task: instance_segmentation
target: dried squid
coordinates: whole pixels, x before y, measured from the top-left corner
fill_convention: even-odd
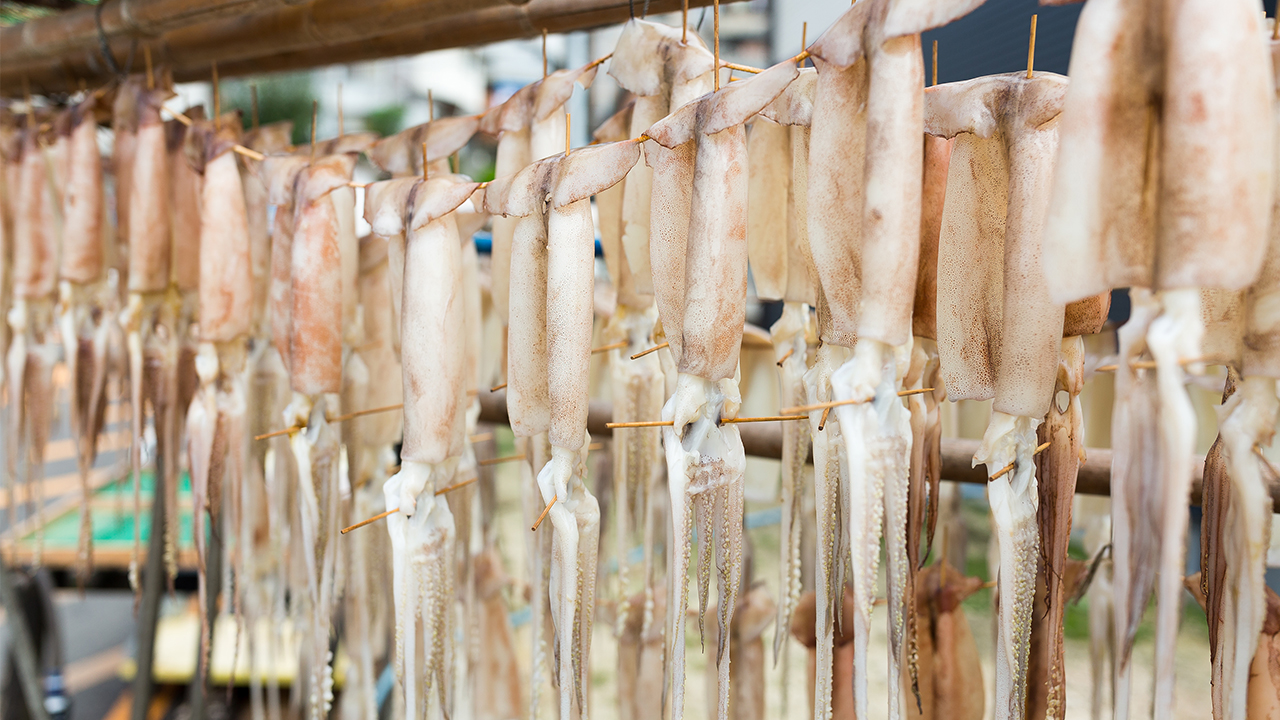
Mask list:
[[[396,510],[388,520],[392,547],[396,621],[396,668],[403,690],[405,717],[448,716],[452,713],[452,661],[456,528],[446,499],[435,494],[452,480],[465,446],[465,360],[464,319],[461,298],[463,276],[461,246],[454,212],[478,187],[461,176],[442,175],[427,181],[415,180],[411,192],[386,194],[379,204],[404,198],[402,226],[384,220],[385,235],[406,234],[404,310],[401,323],[404,400],[404,440],[401,470],[385,482],[383,490],[387,510]],[[388,212],[384,204],[374,210]]]
[[[905,713],[907,718],[966,720],[981,720],[984,716],[984,687],[982,677],[982,665],[968,620],[961,603],[982,588],[982,579],[967,576],[952,567],[943,559],[923,570],[916,578],[915,594],[918,646],[918,693],[920,704],[908,702]]]
[[[324,716],[332,701],[332,672],[329,648],[330,615],[335,605],[337,539],[340,510],[338,430],[327,422],[327,410],[336,403],[342,380],[342,325],[344,297],[341,239],[342,229],[335,191],[346,186],[355,165],[354,153],[321,157],[300,172],[295,182],[295,212],[291,256],[290,380],[293,396],[284,414],[287,423],[305,428],[289,437],[299,480],[297,496],[307,591],[306,604],[306,706],[310,717]],[[201,324],[207,322],[202,303]]]
[[[762,636],[773,622],[777,613],[776,606],[768,589],[762,583],[741,589],[742,594],[733,613],[729,630],[732,634],[731,647],[731,677],[732,685],[729,703],[729,716],[737,720],[763,720],[767,715],[765,696],[766,653]],[[708,697],[714,697],[719,683],[717,668],[709,663],[706,674]],[[712,645],[718,644],[717,629],[712,625],[709,639]]]
[[[855,601],[854,699],[858,716],[868,716],[867,641],[882,534],[886,535],[890,629],[889,718],[899,718],[902,695],[899,686],[907,639],[909,561],[907,533],[911,448],[911,416],[897,396],[910,366],[913,306],[920,241],[922,178],[922,108],[923,64],[918,33],[962,16],[982,2],[967,0],[925,6],[878,1],[855,3],[810,48],[818,74],[811,125],[811,144],[825,151],[810,154],[808,185],[811,247],[833,326],[830,341],[854,351],[827,379],[825,369],[814,376],[819,395],[829,381],[834,399],[848,403],[835,408],[848,483],[846,507]],[[827,715],[825,698],[820,698],[819,718]]]
[[[13,271],[14,302],[8,317],[12,337],[7,360],[7,378],[9,386],[9,416],[7,453],[11,512],[17,506],[15,492],[20,457],[26,461],[26,496],[33,506],[38,528],[43,526],[43,493],[44,453],[52,427],[53,392],[52,372],[61,350],[55,339],[55,307],[58,273],[58,246],[61,221],[61,210],[43,147],[50,139],[41,131],[35,113],[29,113],[22,137],[20,180],[14,206]],[[44,533],[37,529],[34,564],[40,565]]]
[[[102,430],[106,405],[104,401],[110,321],[105,321],[104,308],[111,307],[104,271],[103,201],[103,168],[97,145],[96,96],[90,95],[75,106],[65,111],[59,121],[68,147],[62,178],[65,188],[62,198],[63,236],[59,260],[60,300],[59,325],[70,382],[71,427],[76,446],[77,464],[83,498],[77,556],[77,569],[82,582],[92,570],[92,529],[89,476],[96,459],[98,435]]]
[[[632,360],[628,358],[655,344],[652,338],[657,315],[652,296],[636,293],[636,282],[622,244],[625,227],[623,218],[627,179],[596,195],[604,256],[617,297],[616,309],[602,331],[602,342],[613,347],[608,354],[614,422],[640,421],[659,417],[666,398],[664,374],[659,356],[654,352]],[[642,551],[641,586],[645,600],[639,608],[641,615],[640,636],[649,636],[653,620],[656,580],[653,554],[657,539],[664,465],[660,428],[615,428],[611,445],[615,504],[619,602],[615,624],[620,636],[631,622],[631,604],[622,600],[631,594],[631,571],[628,557],[639,532]],[[593,137],[602,142],[627,140],[634,105],[629,105],[596,130]],[[637,173],[633,166],[627,178]]]
[[[1064,311],[1064,325],[1053,397],[1043,424],[1037,430],[1037,441],[1050,444],[1036,459],[1038,479],[1038,499],[1037,518],[1042,560],[1038,577],[1036,609],[1032,638],[1044,644],[1032,643],[1030,665],[1033,670],[1028,699],[1028,713],[1036,709],[1035,717],[1045,716],[1051,720],[1063,720],[1066,712],[1066,688],[1063,625],[1066,600],[1070,594],[1067,582],[1073,501],[1078,469],[1085,460],[1083,414],[1080,398],[1085,378],[1085,348],[1082,336],[1099,332],[1109,309],[1109,293],[1070,304]],[[1042,677],[1033,673],[1036,668],[1043,670]],[[1046,607],[1041,610],[1041,597]]]
[[[640,156],[638,144],[629,141],[599,145],[536,162],[511,178],[495,181],[485,198],[492,211],[521,218],[514,235],[508,379],[508,407],[517,434],[526,434],[545,422],[551,447],[549,462],[538,473],[537,482],[553,528],[551,565],[547,590],[554,627],[561,717],[570,717],[575,708],[582,717],[587,717],[588,662],[594,613],[600,521],[598,502],[585,485],[585,461],[588,384],[593,312],[593,258],[595,233],[590,208],[590,196],[619,182]],[[516,429],[514,419],[518,414],[530,424]],[[540,324],[522,328],[526,318]]]
[[[741,402],[737,382],[738,358],[745,316],[747,257],[745,217],[748,191],[746,121],[778,96],[798,74],[795,61],[787,61],[687,104],[646,131],[646,161],[654,169],[649,250],[656,304],[679,373],[675,392],[663,409],[663,419],[674,423],[663,431],[674,534],[670,539],[670,574],[667,640],[671,652],[667,684],[671,691],[671,718],[681,720],[684,710],[684,630],[691,535],[696,516],[699,529],[698,585],[701,609],[705,613],[713,559],[717,568],[719,623],[716,663],[719,677],[717,717],[727,717],[729,692],[729,617],[735,605],[741,576],[745,457],[737,426],[721,426],[722,418],[735,417]]]
[[[1274,194],[1272,209],[1272,223],[1259,279],[1244,293],[1243,332],[1232,334],[1243,339],[1242,377],[1230,378],[1220,411],[1220,439],[1215,445],[1218,466],[1212,474],[1222,481],[1216,489],[1210,487],[1211,463],[1216,457],[1212,449],[1205,470],[1205,529],[1209,529],[1211,488],[1221,512],[1215,532],[1205,532],[1202,541],[1206,561],[1202,563],[1203,581],[1208,592],[1214,718],[1254,718],[1251,700],[1252,663],[1268,609],[1265,575],[1272,513],[1269,484],[1276,479],[1269,471],[1259,449],[1272,443],[1279,404],[1276,393],[1276,380],[1280,375],[1280,318],[1274,309],[1280,282],[1280,228],[1275,225],[1280,212],[1280,194]],[[1280,59],[1280,41],[1269,42],[1273,64]],[[1204,346],[1212,345],[1213,327],[1207,319]],[[1280,99],[1274,102],[1273,121],[1280,120]],[[1280,156],[1274,154],[1276,168],[1280,168]],[[1211,298],[1201,296],[1206,305]]]
[[[631,114],[629,137],[636,137],[673,111],[713,89],[714,57],[697,34],[640,19],[633,18],[624,25],[607,72],[624,88],[637,97]],[[654,293],[654,281],[650,268],[650,235],[653,188],[653,169],[646,163],[637,163],[628,175],[625,185],[623,205],[623,247],[637,293],[648,296]]]
[[[193,531],[198,555],[200,607],[206,607],[204,516],[207,509],[214,533],[223,533],[224,487],[238,488],[243,477],[248,454],[246,427],[247,342],[251,328],[252,283],[247,214],[238,161],[231,148],[239,141],[240,127],[238,112],[192,129],[187,143],[202,175],[199,247],[199,348],[195,362],[200,385],[187,412],[188,444],[193,502],[195,506]],[[201,667],[206,668],[211,635],[206,617],[202,612]],[[167,373],[167,388],[176,388],[176,371]],[[144,140],[140,129],[138,158],[142,158]],[[136,199],[144,186],[139,182],[134,189]],[[142,216],[133,212],[134,228]],[[138,276],[131,271],[131,282]]]
[[[1022,72],[939,86],[926,90],[925,127],[931,135],[954,138],[938,256],[938,342],[942,378],[952,399],[994,399],[993,414],[973,463],[985,463],[991,480],[987,487],[999,546],[1000,617],[997,627],[996,719],[1024,717],[1031,613],[1041,552],[1036,517],[1039,498],[1033,457],[1038,441],[1036,432],[1053,401],[1065,308],[1050,298],[1044,285],[1042,237],[1057,138],[1057,121],[1068,81],[1061,76],[1043,72],[1030,79]]]
[[[807,204],[809,141],[816,71],[803,68],[795,81],[751,122],[748,140],[749,199],[747,236],[749,263],[757,294],[763,300],[784,300],[783,313],[770,329],[779,376],[779,399],[783,408],[806,403],[805,375],[808,370],[811,346],[818,337],[811,309],[817,303],[816,274],[809,246]],[[788,628],[801,592],[801,542],[802,514],[812,430],[808,423],[786,423],[783,428],[781,493],[782,513],[779,596],[777,628]],[[774,633],[774,660],[780,655],[787,633]]]
[[[1159,569],[1154,713],[1163,718],[1174,711],[1174,651],[1182,589],[1179,585],[1188,520],[1187,501],[1192,469],[1186,451],[1196,434],[1196,420],[1183,384],[1184,366],[1198,373],[1203,332],[1200,289],[1242,290],[1256,280],[1266,248],[1273,166],[1274,84],[1259,15],[1251,2],[1188,0],[1165,7],[1123,0],[1086,4],[1077,27],[1071,85],[1061,118],[1062,160],[1055,172],[1045,246],[1048,291],[1056,302],[1069,302],[1116,287],[1133,287],[1134,311],[1122,334],[1113,424],[1113,532],[1117,610],[1116,718],[1128,717],[1131,645]],[[1148,349],[1157,364],[1155,374],[1129,365]]]
[[[1264,620],[1256,640],[1256,651],[1249,661],[1250,667],[1247,677],[1246,718],[1260,720],[1272,720],[1280,715],[1280,665],[1274,660],[1280,649],[1280,597],[1269,587],[1264,586],[1265,606],[1263,613]],[[1204,589],[1202,572],[1188,577],[1184,581],[1185,586],[1205,611],[1210,612],[1211,599],[1206,597]],[[1214,631],[1211,625],[1211,636]]]

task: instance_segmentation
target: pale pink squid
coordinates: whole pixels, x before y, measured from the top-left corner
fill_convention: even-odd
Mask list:
[[[60,117],[67,144],[62,195],[63,238],[59,260],[60,300],[59,325],[70,382],[71,427],[75,443],[83,501],[77,555],[77,566],[80,577],[85,579],[92,570],[92,524],[89,500],[92,494],[89,479],[97,455],[97,440],[103,426],[106,406],[104,400],[110,322],[104,321],[104,307],[111,305],[105,280],[103,222],[104,213],[103,168],[97,145],[97,126],[94,115],[99,100],[90,95]]]
[[[798,74],[795,61],[787,61],[690,103],[646,130],[646,161],[654,171],[649,246],[656,305],[679,373],[675,392],[663,409],[663,419],[674,423],[663,431],[673,526],[670,548],[667,644],[670,651],[668,674],[673,719],[683,718],[685,673],[684,636],[691,534],[696,515],[699,529],[698,585],[702,611],[706,611],[713,557],[718,573],[719,641],[716,652],[719,687],[716,717],[727,717],[729,692],[729,621],[741,576],[745,457],[737,425],[721,426],[721,419],[736,416],[740,402],[736,376],[745,315],[747,274],[746,211],[748,189],[746,121],[775,99]]]
[[[590,357],[593,315],[595,232],[589,197],[620,182],[640,156],[638,143],[627,141],[593,146],[536,162],[513,177],[496,180],[486,194],[486,203],[492,212],[520,217],[513,241],[508,366],[508,408],[516,434],[527,437],[545,426],[551,458],[537,475],[537,484],[551,524],[552,550],[546,589],[555,636],[552,648],[560,694],[560,717],[570,717],[575,709],[583,718],[588,715],[589,656],[594,615],[600,521],[599,505],[585,484]],[[535,642],[535,664],[542,661]]]
[[[458,176],[442,175],[426,181],[405,179],[389,181],[393,191],[382,195],[380,182],[370,187],[371,212],[380,218],[374,232],[389,237],[402,233],[407,237],[402,322],[401,326],[404,399],[404,440],[401,470],[384,483],[386,509],[396,511],[387,519],[392,548],[396,625],[396,669],[402,687],[406,718],[452,714],[453,632],[456,528],[446,499],[436,494],[452,481],[465,445],[465,359],[461,245],[454,211],[474,193],[478,185]],[[398,225],[386,216],[394,214],[398,200],[401,221]]]
[[[1045,280],[1051,298],[1063,304],[1118,287],[1130,287],[1134,311],[1122,330],[1113,422],[1112,507],[1116,619],[1115,718],[1129,717],[1131,651],[1139,620],[1154,586],[1157,597],[1155,716],[1170,716],[1174,701],[1174,648],[1179,620],[1192,465],[1187,450],[1196,436],[1196,418],[1183,384],[1186,372],[1200,373],[1202,352],[1201,290],[1241,291],[1257,280],[1267,248],[1274,165],[1273,143],[1275,90],[1261,17],[1251,2],[1191,0],[1160,6],[1125,0],[1107,0],[1086,4],[1077,27],[1070,73],[1072,80],[1062,113],[1060,160],[1053,176],[1045,241]],[[1149,351],[1157,368],[1132,368]],[[1244,689],[1236,689],[1231,704],[1239,709]],[[1259,591],[1250,590],[1256,608]]]
[[[843,404],[831,410],[838,420],[838,444],[849,486],[840,521],[847,526],[854,590],[854,699],[858,716],[867,716],[867,641],[882,534],[886,545],[890,642],[888,714],[894,720],[901,714],[900,668],[907,655],[910,566],[907,535],[912,441],[911,415],[898,398],[910,369],[913,309],[919,258],[922,191],[923,67],[919,33],[965,15],[982,0],[958,0],[942,3],[894,3],[878,0],[854,4],[808,49],[818,70],[809,142],[823,152],[811,152],[808,171],[809,239],[831,324],[821,339],[838,347],[820,351],[811,382],[819,396],[828,393]],[[828,697],[815,702],[820,718],[830,714]],[[834,586],[825,600],[833,604],[840,589]],[[814,692],[826,694],[828,685],[821,681]],[[828,529],[822,540],[829,544],[832,530]]]

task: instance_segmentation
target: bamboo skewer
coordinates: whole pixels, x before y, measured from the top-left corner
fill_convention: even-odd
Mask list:
[[[326,417],[326,422],[333,424],[363,416],[402,409],[403,403],[356,411],[333,417]],[[253,437],[255,441],[261,440],[288,434],[305,428],[305,426],[295,425],[290,427],[270,432]]]
[[[507,387],[508,383],[506,382],[497,385],[490,388],[490,392],[493,393],[503,389]]]
[[[844,405],[855,404],[866,402],[861,400],[839,400],[835,401],[831,401],[787,408],[780,410],[785,414],[797,413],[820,409],[828,409]],[[935,388],[918,388],[914,389],[898,391],[897,396],[904,397],[929,392],[933,392]]]
[[[993,481],[1002,477],[1015,469],[1016,462],[1007,465],[995,474],[990,476],[989,481]],[[1045,442],[1037,447],[1033,452],[1033,456],[1037,455],[1050,446],[1051,442]]]
[[[265,155],[239,144],[232,145],[232,150],[238,154],[259,161],[265,160]],[[172,109],[162,103],[160,108],[167,112],[185,126],[190,127],[195,123],[185,114]]]
[[[630,359],[634,360],[664,348],[670,347],[668,341],[657,345],[630,356]]]
[[[488,466],[517,461],[526,459],[524,454],[516,454],[518,455],[513,455],[487,459],[477,461],[477,466]]]
[[[550,503],[548,503],[531,528],[531,531],[536,532],[541,523],[555,503],[558,498],[553,498]]]
[[[931,86],[936,86],[938,83],[938,40],[932,40],[932,79]]]
[[[719,71],[720,63],[720,13],[719,0],[713,0],[714,24],[714,29],[713,33],[714,39],[714,58],[716,70],[714,76],[714,90],[717,91],[721,88]]]
[[[1146,360],[1136,360],[1129,363],[1130,369],[1156,369],[1158,364],[1154,361]],[[1184,367],[1190,365],[1208,362],[1209,358],[1193,358],[1180,361],[1179,365]],[[1109,364],[1097,367],[1095,372],[1115,372],[1118,368],[1118,364]]]
[[[1035,48],[1037,23],[1038,14],[1033,14],[1030,25],[1030,36],[1028,52],[1026,79],[1033,79],[1033,72]]]
[[[340,533],[345,535],[351,531],[368,525],[385,518],[399,511],[399,507],[378,514],[342,529]],[[435,496],[439,496],[474,483],[478,480],[478,476],[452,484],[434,492]]]
[[[779,415],[775,416],[745,417],[739,418],[725,418],[720,420],[720,424],[730,424],[802,420],[807,419],[806,415]],[[610,429],[656,427],[666,427],[673,426],[673,421],[635,421],[631,422],[607,423],[606,427]]]
[[[777,367],[782,367],[785,361],[791,357],[794,352],[794,348],[790,348],[776,363]]]
[[[624,340],[613,343],[592,349],[590,354],[596,354],[606,352],[615,349],[619,349],[627,347],[629,345],[629,341]]]
[[[824,430],[826,423],[832,408],[829,406],[824,409],[818,426],[818,430],[820,431]]]

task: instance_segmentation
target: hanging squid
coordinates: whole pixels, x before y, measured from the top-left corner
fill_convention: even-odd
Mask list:
[[[1043,72],[1028,80],[1023,72],[937,86],[928,90],[924,125],[931,135],[954,138],[938,257],[938,343],[942,376],[949,396],[955,399],[994,399],[993,414],[973,463],[985,463],[990,479],[988,490],[999,546],[1000,618],[997,626],[996,683],[996,719],[1024,717],[1031,614],[1040,555],[1037,508],[1039,498],[1033,458],[1038,441],[1036,432],[1053,401],[1065,308],[1051,299],[1045,289],[1042,238],[1057,139],[1057,121],[1068,81],[1061,76]]]
[[[1214,718],[1255,718],[1251,677],[1255,652],[1265,645],[1258,642],[1269,609],[1265,578],[1272,512],[1269,485],[1276,480],[1260,452],[1272,443],[1279,404],[1276,394],[1276,378],[1280,376],[1280,317],[1273,308],[1280,285],[1280,229],[1276,223],[1280,195],[1273,194],[1272,222],[1260,275],[1243,296],[1242,328],[1235,338],[1243,337],[1242,377],[1230,377],[1220,413],[1220,437],[1205,464],[1205,520],[1202,529],[1202,575],[1208,599]],[[1280,59],[1280,41],[1268,42],[1273,64]],[[1273,123],[1280,118],[1280,102],[1273,101]],[[1211,524],[1210,505],[1221,511]],[[1210,345],[1212,326],[1207,325],[1205,345]]]
[[[695,519],[699,529],[698,586],[701,608],[705,613],[713,559],[717,569],[719,628],[716,662],[719,678],[717,718],[727,717],[729,692],[729,617],[736,601],[741,572],[745,457],[737,427],[720,425],[723,418],[736,416],[740,402],[736,375],[745,315],[747,270],[746,211],[748,189],[746,132],[743,123],[777,97],[798,74],[795,61],[788,61],[687,104],[646,131],[646,162],[654,169],[649,248],[656,303],[679,375],[675,392],[663,409],[663,419],[674,423],[663,431],[673,526],[670,548],[667,644],[671,651],[667,685],[671,692],[671,718],[681,720],[684,712],[684,631],[691,535]]]
[[[911,416],[898,397],[910,366],[913,306],[921,236],[923,63],[918,34],[968,13],[982,1],[969,0],[923,5],[879,1],[855,3],[809,49],[818,72],[809,140],[823,152],[811,153],[808,171],[809,237],[832,328],[822,340],[854,351],[819,351],[812,383],[820,397],[829,382],[833,399],[848,403],[836,407],[843,478],[848,477],[848,491],[843,499],[854,585],[854,699],[858,716],[868,716],[867,643],[882,531],[886,540],[890,630],[889,717],[896,720],[901,712],[900,667],[906,658],[910,576],[907,533],[912,439]],[[827,716],[827,698],[819,698],[819,717]],[[828,603],[837,589],[828,587]],[[822,682],[814,692],[826,693]]]
[[[948,564],[944,557],[924,570],[916,577],[915,594],[915,609],[918,652],[916,678],[904,677],[904,682],[918,682],[919,705],[908,701],[904,714],[907,718],[927,720],[981,720],[984,716],[984,687],[982,677],[982,665],[969,622],[961,603],[982,588],[981,578],[968,577]]]
[[[40,565],[43,540],[43,481],[45,448],[51,431],[54,394],[51,372],[62,350],[55,341],[55,314],[62,208],[58,206],[58,196],[49,177],[49,163],[42,146],[47,142],[33,111],[28,113],[22,135],[21,164],[13,227],[13,279],[14,301],[8,317],[12,337],[7,358],[7,378],[9,386],[9,414],[7,455],[11,513],[15,512],[18,465],[21,458],[26,462],[26,498],[32,504],[37,523],[34,564]]]
[[[547,590],[555,633],[553,652],[560,693],[560,717],[570,717],[575,707],[582,717],[587,717],[588,662],[594,613],[600,521],[598,502],[585,485],[586,434],[593,307],[593,262],[595,232],[590,209],[590,196],[617,184],[639,158],[639,144],[629,141],[595,146],[536,162],[511,178],[496,180],[485,197],[491,211],[521,218],[513,237],[511,310],[509,331],[508,406],[517,436],[546,424],[551,460],[539,472],[536,480],[552,526],[552,551]],[[525,421],[517,428],[516,416]]]
[[[1183,385],[1184,371],[1201,371],[1200,289],[1242,290],[1256,280],[1266,248],[1274,158],[1271,152],[1275,90],[1259,15],[1250,2],[1190,0],[1159,8],[1145,3],[1112,0],[1086,5],[1077,28],[1070,83],[1061,119],[1061,161],[1055,170],[1045,242],[1045,280],[1054,302],[1070,302],[1117,287],[1131,287],[1134,311],[1123,329],[1112,428],[1113,546],[1117,603],[1116,636],[1115,718],[1129,716],[1131,652],[1138,623],[1158,575],[1154,713],[1160,718],[1173,713],[1175,652],[1192,464],[1186,451],[1196,436],[1195,416]],[[1157,366],[1154,370],[1131,367],[1148,349]]]
[[[631,356],[662,342],[654,334],[658,311],[654,301],[649,252],[652,170],[645,162],[636,162],[623,181],[596,200],[599,209],[612,208],[608,221],[602,213],[602,244],[608,235],[605,255],[617,294],[617,309],[604,330],[603,340],[606,345],[626,344],[609,352],[614,422],[641,421],[659,417],[668,395],[663,363],[670,356],[664,350],[631,360]],[[714,58],[695,33],[691,41],[681,39],[677,29],[633,18],[624,26],[609,66],[609,73],[625,89],[637,95],[636,101],[596,131],[597,139],[618,140],[635,137],[675,108],[712,90]],[[640,635],[650,636],[654,617],[656,579],[653,560],[664,468],[660,428],[627,428],[614,431],[612,447],[616,505],[619,599],[630,596],[630,570],[627,556],[635,537],[631,528],[642,525],[642,589],[646,599],[642,609]],[[620,601],[617,625],[620,631],[630,620],[626,614],[630,604]]]
[[[289,437],[298,475],[298,515],[307,588],[306,623],[306,704],[310,717],[323,717],[332,702],[332,671],[329,647],[330,615],[336,605],[337,541],[341,502],[339,484],[339,430],[328,423],[327,411],[337,404],[342,382],[344,293],[341,239],[341,216],[334,193],[349,182],[355,161],[354,153],[322,157],[299,172],[295,184],[294,232],[291,244],[289,362],[292,398],[285,412],[285,422],[305,429]],[[202,307],[202,328],[206,321]]]
[[[747,233],[749,262],[757,294],[763,300],[784,300],[782,316],[770,329],[780,381],[779,398],[782,408],[806,403],[805,375],[809,368],[810,347],[818,337],[810,309],[817,304],[816,274],[810,249],[807,217],[809,144],[816,71],[803,68],[795,81],[751,122],[748,140],[749,200]],[[782,506],[779,595],[777,628],[788,628],[801,592],[801,536],[804,489],[807,483],[812,427],[807,423],[785,423],[783,429],[781,494]],[[773,649],[776,663],[787,635],[775,631]]]
[[[426,181],[414,180],[409,192],[399,191],[410,179],[393,180],[392,192],[382,196],[376,184],[369,189],[374,213],[383,223],[375,223],[375,233],[390,237],[403,232],[407,236],[404,285],[405,293],[401,327],[404,399],[404,439],[401,470],[383,485],[386,510],[398,510],[388,519],[392,550],[396,621],[396,669],[402,685],[406,718],[452,714],[453,627],[456,529],[447,501],[436,493],[453,480],[465,443],[466,380],[461,247],[454,211],[471,196],[478,186],[459,176],[442,175]],[[401,226],[387,219],[387,203],[403,199]]]
[[[622,244],[625,227],[623,219],[627,179],[598,194],[596,201],[600,219],[602,248],[617,297],[616,308],[602,332],[602,341],[609,347],[609,366],[614,423],[659,418],[665,398],[665,378],[659,357],[654,352],[632,360],[628,358],[653,345],[652,334],[658,314],[651,295],[641,295],[635,291],[636,282]],[[656,583],[654,553],[657,537],[664,465],[660,428],[615,428],[612,441],[612,458],[619,599],[631,594],[631,571],[628,556],[638,539],[642,549],[641,588],[645,601],[638,609],[641,614],[640,634],[647,637],[652,627]],[[627,139],[634,105],[629,105],[595,131],[596,141],[615,142]],[[618,635],[631,623],[629,603],[620,600],[615,621]],[[637,172],[632,166],[628,178]]]
[[[206,599],[204,515],[207,509],[213,533],[224,533],[223,497],[226,483],[238,488],[244,473],[248,450],[245,411],[247,342],[251,325],[252,284],[248,222],[238,162],[232,148],[241,135],[238,113],[234,113],[191,129],[188,140],[189,155],[201,163],[201,219],[199,239],[199,347],[195,363],[200,385],[187,413],[188,443],[194,511],[193,531],[198,557],[200,607],[207,607]],[[210,638],[205,614],[201,613],[201,672],[206,672]],[[171,386],[176,385],[176,372],[167,368]],[[143,138],[140,131],[138,156],[142,158]],[[141,215],[132,213],[135,229]],[[135,198],[144,186],[135,183]]]
[[[77,570],[82,582],[92,570],[92,523],[89,502],[92,492],[89,481],[97,452],[97,441],[105,419],[105,395],[108,343],[110,322],[105,320],[104,307],[110,304],[105,292],[103,218],[103,167],[97,144],[97,124],[94,116],[98,102],[95,96],[91,95],[64,112],[59,121],[68,148],[62,175],[64,187],[62,199],[63,239],[59,261],[60,299],[59,326],[70,383],[70,415],[83,500],[77,555]]]
[[[1079,466],[1085,461],[1083,414],[1080,398],[1085,379],[1085,350],[1083,336],[1099,332],[1106,319],[1110,297],[1107,292],[1069,305],[1064,312],[1064,325],[1052,401],[1044,421],[1037,430],[1037,442],[1050,444],[1036,459],[1038,496],[1037,519],[1042,559],[1038,577],[1035,625],[1032,634],[1033,641],[1043,639],[1043,646],[1032,642],[1030,667],[1044,670],[1042,678],[1032,672],[1027,705],[1028,716],[1064,720],[1066,711],[1066,689],[1064,643],[1065,604],[1071,592],[1068,586],[1069,563],[1068,552],[1071,536],[1074,493]]]

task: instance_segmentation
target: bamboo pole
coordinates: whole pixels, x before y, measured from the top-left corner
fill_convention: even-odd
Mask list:
[[[628,0],[531,0],[523,5],[500,0],[380,0],[370,3],[345,0],[316,0],[316,2],[192,25],[146,38],[178,82],[208,80],[210,62],[217,59],[221,76],[225,78],[340,64],[513,39],[539,37],[543,28],[555,34],[623,22],[629,17]],[[9,52],[11,37],[21,44],[21,37],[11,34],[31,24],[60,19],[62,15],[0,30],[0,46],[5,48],[4,62],[0,64],[0,95],[15,95],[24,74],[38,94],[74,90],[78,79],[104,83],[112,74],[92,53],[37,46],[20,56]],[[133,38],[122,35],[108,42],[117,58],[127,58]],[[650,0],[650,13],[679,11],[683,0]],[[711,5],[711,0],[689,0],[691,8]],[[346,22],[352,13],[359,13],[358,21]],[[98,39],[94,28],[94,50]]]

